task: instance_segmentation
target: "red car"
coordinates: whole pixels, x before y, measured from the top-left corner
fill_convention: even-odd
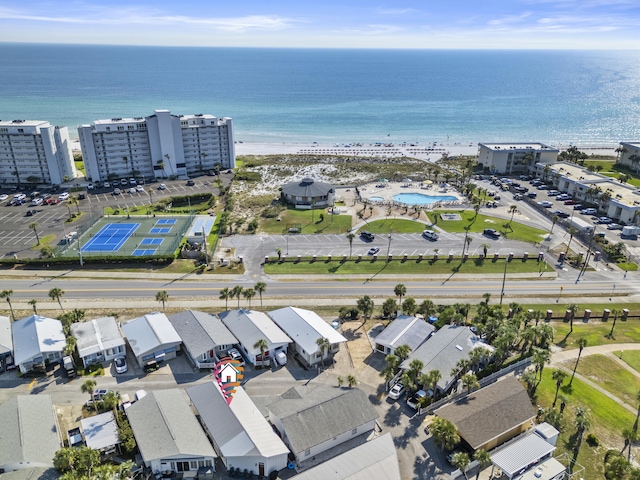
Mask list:
[[[55,198],[49,198],[44,201],[45,206],[46,205],[54,205],[59,203],[59,199]]]
[[[563,204],[568,205],[574,205],[576,202],[573,200],[570,199],[563,202],[565,203]]]

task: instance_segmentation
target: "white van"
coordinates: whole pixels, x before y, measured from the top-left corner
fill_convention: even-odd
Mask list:
[[[430,240],[435,241],[438,239],[438,235],[435,231],[429,230],[424,230],[422,233],[422,235],[426,238]]]
[[[275,354],[275,358],[277,362],[280,366],[282,366],[286,365],[287,361],[287,357],[285,353],[286,352],[281,351]]]

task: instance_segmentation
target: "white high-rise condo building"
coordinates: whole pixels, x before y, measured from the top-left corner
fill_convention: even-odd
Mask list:
[[[235,168],[235,155],[232,118],[218,118],[211,115],[200,114],[192,115],[173,115],[167,110],[155,110],[153,115],[146,117],[124,118],[113,118],[109,120],[97,120],[93,124],[78,126],[78,132],[87,177],[94,181],[102,181],[120,178],[165,178],[195,175],[219,168]]]
[[[11,121],[0,121],[0,184],[59,184],[64,182],[65,176],[69,179],[75,178],[76,171],[67,127],[52,126],[48,121],[15,120]]]

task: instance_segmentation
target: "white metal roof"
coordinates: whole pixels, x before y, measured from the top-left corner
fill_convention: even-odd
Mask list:
[[[0,355],[13,352],[13,343],[11,331],[11,323],[9,317],[4,316],[0,316]]]
[[[275,345],[281,345],[290,343],[292,341],[265,313],[257,311],[240,309],[221,313],[220,317],[222,321],[248,352],[256,355],[260,353],[259,349],[256,349],[252,346],[260,339],[266,340],[270,348]]]
[[[383,435],[350,450],[299,474],[295,478],[299,480],[368,480],[372,479],[381,480],[401,480],[396,450],[390,432]]]
[[[102,317],[85,322],[71,324],[71,330],[72,334],[77,340],[77,347],[80,357],[83,357],[110,349],[115,347],[124,345],[125,341],[118,327],[114,317]]]
[[[201,419],[224,457],[253,456],[271,457],[288,454],[289,450],[277,435],[256,406],[251,400],[242,387],[237,387],[231,402],[228,406],[219,388],[214,382],[209,382],[185,389]]]
[[[107,412],[101,414],[82,419],[81,424],[87,447],[98,450],[112,446],[120,443],[117,424],[113,412]]]
[[[66,339],[63,331],[62,324],[59,320],[36,315],[32,315],[12,323],[12,330],[14,345],[14,360],[16,365],[19,365],[35,358],[46,352],[62,352],[66,345]]]
[[[320,338],[327,338],[331,344],[337,344],[348,340],[343,336],[313,311],[292,307],[285,307],[268,313],[275,323],[295,342],[305,350],[308,354],[313,354],[319,351],[316,341]]]
[[[510,478],[519,473],[524,473],[528,466],[537,462],[554,451],[556,447],[552,445],[536,434],[531,434],[509,445],[497,452],[491,454],[491,460],[494,465],[499,468]]]
[[[154,312],[132,320],[122,325],[122,329],[136,357],[155,350],[159,346],[170,344],[180,344],[182,340],[164,313]]]

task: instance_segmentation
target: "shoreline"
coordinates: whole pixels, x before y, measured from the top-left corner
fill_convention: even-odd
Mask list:
[[[338,144],[289,143],[251,142],[235,141],[236,156],[263,155],[333,155],[371,157],[404,157],[417,158],[422,160],[437,161],[445,154],[449,156],[476,156],[478,152],[478,143],[462,144],[458,143],[416,144],[393,144],[393,146],[378,146],[374,144],[364,143],[348,147]],[[588,155],[596,154],[610,156],[616,156],[615,150],[620,144],[601,145],[573,145]],[[72,151],[80,152],[80,143],[75,139],[72,143]],[[552,145],[560,150],[566,150],[571,145]]]

